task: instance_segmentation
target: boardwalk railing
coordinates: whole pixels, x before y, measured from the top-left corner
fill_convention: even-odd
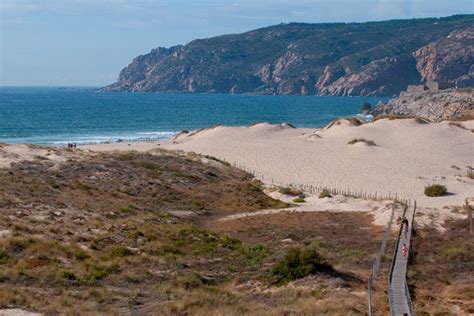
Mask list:
[[[373,283],[377,278],[379,274],[381,262],[383,256],[385,252],[386,246],[391,235],[392,227],[396,206],[396,201],[392,205],[392,209],[391,216],[386,228],[383,240],[382,240],[380,248],[377,253],[368,279],[368,312],[369,316],[371,316],[373,310],[372,295]],[[406,210],[406,204],[405,207]]]
[[[408,315],[414,315],[414,312],[410,294],[407,282],[408,254],[411,249],[411,239],[416,208],[416,201],[414,201],[413,209],[410,222],[410,227],[406,237],[408,244],[406,258],[403,254],[400,254],[400,243],[403,237],[403,224],[401,224],[397,238],[389,276],[389,298],[391,315],[395,316],[407,314]],[[403,217],[405,218],[408,208],[408,206],[404,211]],[[402,297],[399,297],[401,293]]]

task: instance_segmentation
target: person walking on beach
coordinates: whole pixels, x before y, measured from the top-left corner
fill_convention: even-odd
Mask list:
[[[408,228],[409,224],[407,219],[405,217],[402,222],[403,230],[405,238],[407,238]]]
[[[402,247],[402,253],[404,257],[406,257],[408,252],[408,249],[405,243],[404,243]]]

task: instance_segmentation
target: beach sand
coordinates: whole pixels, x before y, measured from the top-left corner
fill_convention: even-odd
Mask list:
[[[343,120],[329,128],[321,129],[295,128],[285,125],[256,124],[250,127],[228,127],[222,126],[179,135],[171,140],[159,143],[123,143],[83,146],[82,149],[97,151],[129,150],[146,151],[158,148],[188,151],[213,156],[251,171],[255,170],[256,176],[266,183],[289,183],[324,186],[355,191],[363,191],[385,195],[389,195],[416,200],[421,207],[442,209],[443,207],[460,206],[466,198],[474,196],[474,180],[466,177],[466,169],[474,165],[474,121],[461,122],[462,128],[447,122],[428,124],[422,124],[413,119],[393,120],[384,119],[359,126],[352,126],[348,121]],[[442,197],[431,198],[424,195],[424,187],[432,184],[441,184],[447,186],[449,194]],[[361,142],[349,145],[350,140],[361,138],[374,141],[375,147]]]

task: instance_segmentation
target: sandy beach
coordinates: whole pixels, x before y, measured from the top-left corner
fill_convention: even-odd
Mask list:
[[[256,175],[266,183],[290,183],[326,186],[334,188],[371,192],[385,195],[389,194],[416,200],[420,206],[427,208],[441,208],[461,205],[465,199],[474,196],[474,181],[466,176],[466,170],[474,165],[474,121],[465,121],[457,125],[446,122],[431,124],[423,124],[411,119],[397,120],[386,119],[354,127],[346,120],[324,129],[293,128],[288,125],[257,124],[250,127],[229,127],[221,126],[178,135],[172,140],[159,143],[124,143],[82,146],[83,150],[102,151],[128,150],[147,151],[159,148],[211,155],[248,170],[255,170]],[[432,198],[424,196],[424,187],[432,184],[441,184],[447,186],[449,194],[442,197]],[[361,138],[373,141],[375,145],[359,142],[352,145],[348,144],[351,140]]]

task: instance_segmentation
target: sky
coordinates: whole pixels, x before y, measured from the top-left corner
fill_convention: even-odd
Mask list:
[[[120,72],[133,58],[159,46],[167,47],[186,43],[194,39],[232,33],[238,33],[275,24],[293,22],[358,22],[405,18],[439,17],[457,14],[474,14],[474,0],[190,0],[0,0],[0,85],[7,86],[101,86],[114,82]]]

